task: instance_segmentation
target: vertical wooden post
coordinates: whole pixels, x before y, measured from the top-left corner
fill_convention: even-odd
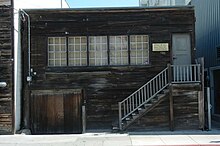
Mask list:
[[[174,117],[173,102],[173,87],[171,83],[169,86],[169,96],[170,110],[170,130],[173,131],[174,129]]]
[[[122,130],[122,123],[121,116],[122,118],[121,107],[121,103],[120,102],[118,103],[119,109],[119,124],[118,122],[119,126],[119,129]]]
[[[168,64],[168,75],[169,89],[169,99],[170,109],[169,107],[170,113],[170,130],[173,131],[174,129],[174,118],[173,103],[173,94],[172,79],[172,69],[170,64]]]
[[[199,108],[198,106],[199,110],[199,128],[203,130],[204,130],[205,120],[204,104],[204,58],[200,58],[201,70],[201,79],[200,77],[201,81],[201,92],[200,90],[198,94],[199,96],[198,95],[199,106],[198,104]]]
[[[86,112],[85,105],[83,105],[82,108],[82,133],[85,133],[86,131]]]
[[[208,130],[211,130],[211,110],[210,97],[210,87],[207,87],[207,102],[208,110],[207,108],[208,112]]]

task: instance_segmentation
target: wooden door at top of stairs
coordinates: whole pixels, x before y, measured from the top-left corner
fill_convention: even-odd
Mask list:
[[[184,79],[189,78],[193,78],[189,75],[191,75],[193,70],[191,68],[187,68],[187,66],[181,66],[184,65],[190,65],[191,63],[191,47],[190,34],[186,34],[182,33],[184,34],[173,34],[172,37],[172,47],[173,61],[173,65],[178,66],[178,67],[173,70],[173,76],[174,80],[178,82],[178,81],[182,81]]]
[[[31,130],[33,134],[63,134],[82,133],[82,121],[81,114],[82,98],[82,94],[81,90],[75,90],[67,89],[65,90],[41,90],[31,91]]]
[[[178,34],[173,34],[172,37],[172,46],[173,60],[173,64],[176,65],[190,65],[191,63],[191,47],[190,34],[185,33],[183,33]]]

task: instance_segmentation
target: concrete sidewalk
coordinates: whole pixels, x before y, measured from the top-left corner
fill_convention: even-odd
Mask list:
[[[162,145],[182,145],[186,146],[191,145],[195,146],[200,145],[208,146],[209,145],[220,145],[220,133],[212,133],[202,132],[202,134],[187,134],[181,133],[177,134],[173,133],[168,134],[164,133],[160,133],[160,135],[154,134],[155,135],[139,133],[123,134],[98,133],[92,133],[73,135],[18,135],[0,136],[0,146],[146,146],[153,145],[157,146]]]

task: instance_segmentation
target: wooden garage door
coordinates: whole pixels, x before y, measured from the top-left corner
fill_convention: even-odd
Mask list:
[[[82,94],[81,90],[59,90],[61,91],[53,90],[55,91],[47,90],[38,90],[36,91],[32,91],[31,94],[31,130],[33,134],[60,134],[67,133],[65,134],[72,133],[81,133],[82,131],[82,121],[81,114],[82,98]]]

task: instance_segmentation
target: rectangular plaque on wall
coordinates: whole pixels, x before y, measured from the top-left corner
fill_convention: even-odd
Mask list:
[[[153,51],[157,51],[162,52],[169,51],[169,44],[167,43],[153,43]]]

